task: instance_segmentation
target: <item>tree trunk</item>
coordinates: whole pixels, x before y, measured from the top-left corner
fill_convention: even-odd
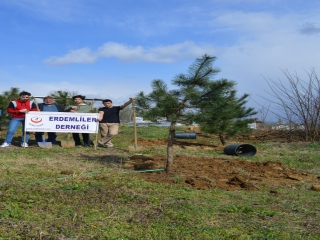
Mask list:
[[[169,130],[169,134],[167,148],[167,160],[166,169],[166,173],[170,173],[172,171],[173,165],[173,141],[175,129],[175,122],[171,122],[170,128]]]
[[[222,144],[224,147],[226,143],[224,138],[222,134],[219,134],[219,138],[221,143],[222,143]]]

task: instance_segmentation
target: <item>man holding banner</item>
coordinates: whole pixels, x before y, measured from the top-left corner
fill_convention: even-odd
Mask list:
[[[75,95],[77,96],[73,96],[73,99],[75,104],[71,106],[70,106],[65,110],[75,113],[89,113],[91,109],[92,108],[88,105],[84,103],[84,101],[86,97],[81,95]],[[82,133],[83,140],[85,148],[86,147],[90,147],[90,138],[89,133]],[[79,133],[72,133],[73,138],[76,146],[80,147],[82,146]]]
[[[29,100],[31,93],[25,91],[21,91],[19,95],[19,99],[14,101],[11,101],[8,106],[7,111],[12,117],[11,122],[10,120],[8,131],[6,136],[5,141],[0,147],[4,148],[6,147],[10,147],[14,135],[21,122],[23,127],[22,130],[21,146],[24,147],[28,147],[28,142],[30,134],[31,133],[24,130],[25,126],[25,115],[30,111],[37,111],[37,109],[35,103]]]
[[[54,102],[54,98],[51,96],[47,96],[45,97],[44,97],[43,101],[44,102],[39,104],[39,109],[40,111],[51,112],[64,112],[64,108]],[[51,142],[53,145],[55,142],[57,137],[56,132],[48,132],[48,137],[47,142]],[[45,133],[41,132],[37,132],[36,131],[35,136],[37,142],[42,142],[42,135]]]

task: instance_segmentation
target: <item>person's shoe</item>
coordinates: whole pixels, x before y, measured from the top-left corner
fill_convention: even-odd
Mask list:
[[[22,143],[21,146],[22,147],[28,148],[29,147],[27,143]]]
[[[91,147],[90,144],[86,144],[88,145],[85,145],[85,147],[90,148]]]
[[[103,144],[97,143],[97,147],[99,148],[103,148],[105,146],[101,145]]]
[[[112,147],[107,147],[107,150],[113,150],[114,149],[113,145]]]
[[[1,148],[10,147],[10,144],[9,144],[5,142],[0,146]]]
[[[76,147],[82,147],[81,143],[80,145],[76,145]]]

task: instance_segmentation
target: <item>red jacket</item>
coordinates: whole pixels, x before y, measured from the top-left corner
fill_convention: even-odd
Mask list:
[[[30,111],[38,111],[34,102],[32,102],[29,100],[28,100],[24,102],[20,102],[19,100],[15,100],[10,102],[8,108],[7,107],[7,112],[12,115],[12,118],[25,118],[25,113],[19,112],[19,111],[23,109],[27,109]]]

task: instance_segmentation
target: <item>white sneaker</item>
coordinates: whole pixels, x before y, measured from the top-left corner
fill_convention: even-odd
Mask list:
[[[5,148],[6,147],[10,147],[10,144],[9,144],[5,142],[0,146],[0,147]]]
[[[22,147],[28,148],[28,144],[26,143],[22,143],[21,146]]]

